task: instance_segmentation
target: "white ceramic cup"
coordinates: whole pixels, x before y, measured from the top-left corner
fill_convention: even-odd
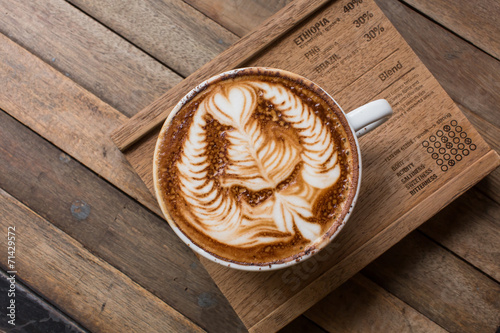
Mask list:
[[[391,117],[393,112],[391,107],[387,101],[383,99],[376,100],[366,104],[346,114],[334,99],[325,91],[316,84],[311,81],[296,74],[282,70],[262,67],[254,68],[241,68],[219,74],[203,82],[189,92],[174,108],[165,122],[159,136],[161,138],[174,117],[185,104],[208,86],[226,78],[246,72],[259,71],[262,73],[280,73],[287,77],[301,80],[308,85],[312,85],[322,93],[323,97],[327,96],[332,102],[338,106],[349,125],[349,129],[345,128],[346,132],[350,131],[354,140],[357,152],[359,173],[355,194],[349,210],[336,230],[328,238],[323,240],[315,246],[314,250],[305,253],[288,261],[266,265],[246,264],[237,263],[214,255],[195,243],[179,228],[170,214],[166,205],[163,201],[159,185],[158,172],[159,139],[155,149],[153,170],[156,195],[163,213],[167,221],[179,238],[197,253],[202,256],[212,261],[225,266],[241,270],[250,271],[266,271],[284,268],[293,265],[309,258],[330,243],[340,231],[346,223],[357,200],[361,182],[362,167],[361,158],[361,154],[357,138],[362,136],[373,130],[385,122]]]

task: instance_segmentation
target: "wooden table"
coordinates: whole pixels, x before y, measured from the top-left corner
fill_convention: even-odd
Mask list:
[[[16,327],[31,331],[62,331],[66,325],[76,331],[131,332],[165,332],[194,331],[227,332],[244,331],[243,326],[196,256],[178,240],[163,219],[155,213],[155,200],[108,136],[113,130],[176,84],[291,1],[275,0],[174,0],[152,1],[112,0],[70,0],[20,1],[0,0],[0,222],[2,232],[0,290],[3,304],[16,299]],[[332,293],[282,330],[286,332],[379,332],[406,331],[494,332],[500,325],[500,170],[499,168]],[[377,0],[380,7],[490,146],[500,152],[500,29],[497,23],[500,12],[500,3],[483,1]],[[8,227],[15,227],[15,253],[7,253]],[[12,328],[2,304],[1,329]],[[16,280],[16,297],[8,296],[12,273]]]

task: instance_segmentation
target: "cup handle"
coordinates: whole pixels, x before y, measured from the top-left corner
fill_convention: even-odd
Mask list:
[[[389,103],[384,99],[379,99],[366,104],[346,114],[348,121],[354,130],[358,138],[364,135],[382,124],[389,119],[393,115],[393,111]]]

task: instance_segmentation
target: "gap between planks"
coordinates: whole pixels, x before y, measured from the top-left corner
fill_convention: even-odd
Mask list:
[[[170,331],[203,332],[203,330],[119,271],[99,258],[94,256],[75,240],[32,211],[0,188],[0,209],[4,218],[0,220],[0,224],[5,231],[10,226],[15,226],[17,249],[16,269],[20,278],[45,297],[49,297],[60,308],[92,331],[141,331],[148,327],[157,332]],[[3,268],[7,267],[6,252],[0,256]],[[6,238],[0,240],[3,247],[7,247]]]

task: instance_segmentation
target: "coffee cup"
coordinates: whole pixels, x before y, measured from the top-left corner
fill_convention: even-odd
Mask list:
[[[249,67],[229,71],[210,78],[191,90],[174,108],[166,120],[158,137],[154,155],[153,173],[156,196],[166,220],[178,236],[190,247],[200,255],[224,266],[249,271],[273,270],[287,267],[307,259],[328,245],[345,225],[357,200],[361,179],[361,155],[357,138],[378,127],[392,115],[392,109],[386,100],[376,100],[345,114],[335,100],[315,83],[301,76],[284,70],[260,67]]]

